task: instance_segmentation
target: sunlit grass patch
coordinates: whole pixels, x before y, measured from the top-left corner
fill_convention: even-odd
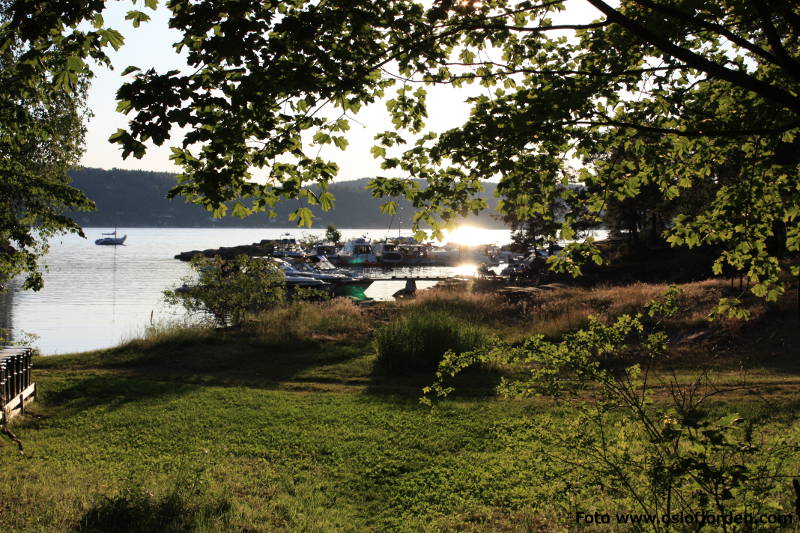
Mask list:
[[[431,289],[433,290],[420,291],[414,299],[404,301],[400,304],[402,309],[441,312],[473,322],[498,322],[509,319],[513,319],[517,312],[514,305],[510,304],[506,299],[497,294],[489,292],[474,292],[466,290],[459,291]]]
[[[296,302],[267,310],[255,316],[253,322],[247,325],[247,330],[255,335],[260,342],[271,344],[282,344],[316,340],[341,339],[347,337],[359,337],[369,332],[370,325],[363,310],[352,300],[344,298],[338,298],[325,302]]]

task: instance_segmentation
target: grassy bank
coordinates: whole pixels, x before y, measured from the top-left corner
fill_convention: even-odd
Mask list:
[[[419,404],[420,389],[433,379],[428,371],[395,376],[377,363],[374,340],[380,328],[414,312],[441,312],[511,341],[536,332],[555,338],[581,325],[589,313],[608,319],[638,308],[664,287],[637,285],[621,288],[545,290],[530,301],[512,305],[492,295],[428,293],[415,301],[364,308],[349,303],[303,304],[267,312],[252,326],[238,330],[161,329],[112,350],[36,359],[35,377],[40,393],[30,413],[11,427],[26,449],[22,455],[9,440],[0,441],[0,527],[1,531],[558,531],[575,526],[570,519],[576,509],[603,509],[613,499],[595,488],[570,486],[544,458],[556,452],[546,439],[508,440],[508,430],[527,420],[572,420],[570,409],[545,399],[510,400],[497,397],[492,390],[505,370],[491,367],[470,372],[456,380],[457,395],[432,410]],[[759,422],[766,435],[782,435],[798,427],[800,368],[790,349],[798,343],[797,321],[786,302],[773,306],[753,303],[752,322],[722,321],[710,325],[702,319],[725,285],[704,282],[684,286],[684,297],[692,309],[667,324],[675,345],[670,356],[677,373],[690,375],[697,366],[714,366],[719,384],[731,384],[710,405],[721,414],[735,411]],[[779,505],[792,503],[787,481],[786,499]]]

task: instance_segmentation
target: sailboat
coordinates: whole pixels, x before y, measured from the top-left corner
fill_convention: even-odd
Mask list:
[[[123,245],[127,237],[126,234],[121,237],[117,237],[117,232],[116,227],[113,232],[107,233],[103,233],[101,234],[110,237],[103,237],[94,241],[96,245]]]

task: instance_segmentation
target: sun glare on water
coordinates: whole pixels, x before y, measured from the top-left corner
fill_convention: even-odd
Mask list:
[[[472,246],[483,244],[490,244],[494,240],[490,234],[491,230],[469,226],[461,226],[451,231],[447,231],[443,240],[444,243],[448,243]]]

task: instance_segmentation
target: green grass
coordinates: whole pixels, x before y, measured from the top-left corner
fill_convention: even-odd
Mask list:
[[[143,359],[148,365],[86,369],[77,369],[74,358],[63,358],[64,368],[52,357],[36,375],[41,392],[34,409],[35,416],[14,426],[25,445],[26,455],[18,455],[10,445],[1,447],[4,467],[0,473],[0,523],[5,531],[101,530],[104,525],[123,522],[134,524],[133,531],[146,530],[159,517],[173,516],[159,528],[167,530],[177,524],[190,530],[326,531],[413,530],[458,517],[504,508],[507,501],[525,502],[529,474],[486,437],[494,421],[522,412],[525,404],[462,399],[431,412],[417,403],[417,388],[408,387],[404,395],[345,386],[327,390],[325,380],[317,383],[321,390],[282,390],[274,380],[237,386],[232,369],[220,385],[196,384],[199,368],[187,369],[184,374],[148,375],[151,358]],[[505,480],[496,486],[485,482],[502,471]],[[129,515],[155,516],[131,522]],[[474,470],[476,460],[486,468]]]
[[[489,336],[483,329],[442,311],[434,311],[423,308],[412,308],[411,312],[385,325],[376,332],[375,343],[379,363],[391,373],[396,374],[424,371],[431,372],[436,369],[444,354],[449,350],[459,353],[475,350],[486,343]]]
[[[372,342],[374,332],[414,310],[414,304],[380,307],[370,311],[336,307],[299,309],[310,320],[299,327],[286,320],[248,330],[160,329],[111,350],[36,359],[35,379],[40,393],[29,414],[11,426],[26,448],[23,456],[10,441],[0,436],[0,531],[507,531],[563,531],[577,499],[586,507],[599,504],[590,488],[567,488],[543,459],[555,451],[542,448],[535,436],[524,442],[506,440],[505,430],[548,415],[568,422],[573,412],[543,399],[503,400],[492,393],[499,376],[483,372],[467,373],[456,382],[457,395],[431,410],[419,403],[420,388],[431,383],[430,372],[394,377],[378,365]],[[769,434],[779,434],[798,424],[800,371],[786,354],[797,336],[796,319],[773,320],[774,327],[745,329],[736,345],[725,352],[744,360],[743,350],[759,350],[747,377],[749,386],[718,395],[712,407],[720,413],[735,411],[763,422]],[[480,310],[478,298],[465,303],[420,302],[417,306],[460,308],[464,321]],[[720,384],[741,384],[740,368],[721,366]],[[343,313],[358,313],[359,327],[335,318]],[[700,344],[680,360],[693,361],[708,345]],[[678,374],[690,378],[689,366]],[[295,337],[301,327],[307,336]]]

